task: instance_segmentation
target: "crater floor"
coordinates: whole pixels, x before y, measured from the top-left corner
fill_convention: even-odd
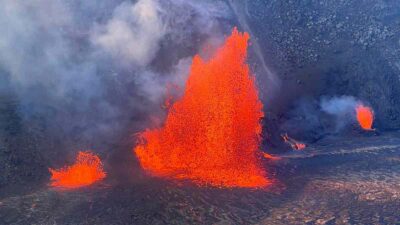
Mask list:
[[[400,133],[390,133],[380,136],[360,137],[348,139],[340,138],[325,139],[303,151],[286,154],[279,160],[264,162],[275,183],[263,190],[235,189],[226,189],[207,187],[199,187],[185,183],[177,184],[173,182],[147,177],[117,185],[108,180],[90,187],[72,191],[62,191],[44,186],[22,195],[3,197],[0,201],[0,224],[7,224],[275,224],[400,224]]]

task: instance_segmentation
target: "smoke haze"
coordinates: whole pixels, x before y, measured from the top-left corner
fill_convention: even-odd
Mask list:
[[[156,2],[152,0],[140,0],[135,4],[124,2],[117,7],[114,11],[113,16],[106,24],[97,26],[92,33],[91,41],[102,50],[127,65],[145,66],[153,59],[159,48],[159,43],[160,41],[166,33],[166,24],[163,24],[161,17],[162,10]]]
[[[0,62],[0,92],[14,95],[19,103],[19,113],[23,121],[31,123],[39,123],[50,135],[49,139],[77,142],[75,147],[81,147],[80,142],[93,147],[96,143],[131,134],[142,129],[151,122],[151,115],[162,116],[163,112],[160,107],[165,98],[166,86],[170,84],[184,85],[192,55],[203,50],[204,44],[215,46],[223,39],[225,31],[230,31],[231,15],[223,2],[169,0],[165,1],[151,0],[127,1],[80,1],[42,0],[24,1],[4,0],[0,9]]]
[[[355,121],[355,110],[356,106],[361,102],[352,97],[353,96],[341,96],[339,97],[334,97],[330,98],[324,97],[321,100],[320,104],[322,111],[331,115],[334,116],[336,123],[335,121],[335,126],[336,132],[340,130],[350,123]]]

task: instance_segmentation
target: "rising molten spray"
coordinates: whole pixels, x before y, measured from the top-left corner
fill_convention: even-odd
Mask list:
[[[374,116],[372,109],[369,107],[359,104],[356,108],[356,114],[357,120],[362,129],[367,130],[372,130],[372,127]]]
[[[260,165],[258,148],[260,143],[261,124],[259,120],[263,117],[262,104],[259,100],[254,78],[250,73],[246,60],[249,35],[245,33],[239,33],[235,28],[231,36],[226,39],[225,43],[213,56],[209,61],[205,61],[199,56],[194,57],[189,76],[185,87],[184,94],[180,99],[170,106],[164,126],[160,129],[148,130],[140,134],[139,143],[135,150],[142,167],[153,175],[178,179],[189,179],[199,184],[229,187],[262,187],[269,183],[264,171]]]
[[[92,152],[87,151],[83,152],[79,152],[77,156],[76,161],[72,166],[67,166],[63,168],[57,170],[53,169],[49,169],[51,173],[51,186],[55,187],[70,188],[76,188],[86,186],[105,178],[106,174],[103,170],[102,164],[100,158]]]

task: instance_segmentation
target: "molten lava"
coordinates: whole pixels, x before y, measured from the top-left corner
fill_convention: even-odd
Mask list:
[[[286,134],[282,135],[281,136],[285,142],[289,144],[293,150],[301,150],[305,149],[306,145],[305,144],[295,140],[296,139],[291,138]]]
[[[55,187],[70,188],[76,188],[89,185],[106,177],[106,174],[103,170],[101,161],[99,157],[93,153],[89,151],[79,152],[77,156],[76,161],[74,165],[65,167],[57,170],[53,169],[49,169],[52,175],[51,178],[51,186]]]
[[[367,130],[372,130],[372,126],[374,117],[373,110],[369,107],[359,104],[356,108],[356,112],[357,120],[362,129]]]
[[[264,153],[262,154],[265,159],[272,160],[278,160],[282,158],[278,156],[274,156],[267,153]]]
[[[182,97],[170,106],[166,121],[162,128],[146,131],[140,134],[139,143],[135,151],[142,167],[152,175],[180,179],[189,179],[200,185],[209,185],[227,187],[261,187],[266,185],[270,182],[265,176],[265,170],[260,166],[261,155],[258,151],[262,127],[260,121],[263,116],[263,106],[259,99],[254,77],[251,73],[246,62],[249,34],[245,33],[239,33],[235,28],[222,47],[217,50],[210,60],[206,61],[198,55],[194,57],[189,76]]]

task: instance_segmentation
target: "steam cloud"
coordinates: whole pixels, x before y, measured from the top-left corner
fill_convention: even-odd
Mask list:
[[[340,97],[334,97],[330,99],[324,98],[322,98],[320,105],[321,105],[321,109],[325,112],[334,115],[341,116],[345,116],[354,112],[354,110],[358,102],[354,97],[350,96],[342,96]]]
[[[355,121],[355,110],[356,106],[361,102],[352,97],[353,96],[343,96],[339,97],[334,97],[329,99],[325,97],[326,98],[322,98],[320,104],[322,111],[329,114],[334,116],[336,121],[336,131],[337,131],[343,128],[348,124],[354,121]]]
[[[300,99],[286,115],[285,121],[280,126],[280,133],[288,133],[289,135],[304,141],[315,142],[326,135],[333,134],[337,134],[345,130],[350,125],[356,123],[356,106],[363,103],[352,96],[335,96],[331,97],[325,96],[319,100],[313,99]]]
[[[110,54],[117,59],[121,60],[128,65],[133,64],[140,66],[145,66],[153,59],[159,48],[159,43],[160,41],[166,33],[166,26],[160,17],[161,9],[155,0],[140,0],[135,4],[124,2],[115,9],[112,17],[104,26],[100,26],[92,33],[92,42],[104,49],[104,51]]]
[[[19,112],[23,120],[30,123],[39,121],[50,135],[49,139],[68,140],[92,144],[102,140],[112,140],[123,134],[128,134],[141,129],[148,123],[149,114],[161,114],[160,106],[165,94],[165,88],[168,83],[183,84],[192,55],[202,49],[203,43],[217,43],[223,36],[225,26],[230,20],[229,8],[222,2],[170,0],[163,1],[153,0],[123,1],[107,0],[100,3],[96,1],[82,1],[40,0],[24,1],[4,0],[0,9],[0,93],[14,95],[19,101]]]

